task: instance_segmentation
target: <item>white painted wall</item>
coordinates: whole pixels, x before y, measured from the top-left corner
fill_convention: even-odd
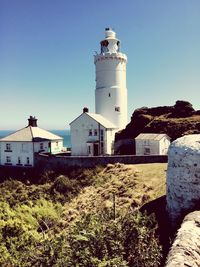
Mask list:
[[[111,154],[111,143],[112,143],[114,139],[114,135],[109,132],[113,132],[111,130],[107,130],[101,125],[96,121],[87,115],[87,113],[84,113],[75,120],[70,124],[71,138],[71,155],[74,156],[88,156],[93,155],[93,143],[96,141],[98,144],[102,142],[101,139],[101,129],[103,132],[103,154]],[[90,137],[89,133],[90,129],[92,131],[92,135]],[[96,136],[94,135],[95,131],[97,131],[97,135]],[[90,154],[89,151],[89,145],[90,147]],[[99,136],[100,133],[100,138]]]
[[[148,148],[150,151],[150,155],[165,155],[167,154],[170,143],[169,139],[167,137],[163,137],[162,139],[158,141],[159,140],[153,140],[135,139],[136,151],[136,155],[145,155],[149,154],[147,152]]]
[[[51,141],[51,153],[53,154],[60,153],[62,151],[63,147],[63,140],[59,140],[55,141]]]
[[[106,138],[106,142],[105,146],[106,144],[105,154],[110,154],[108,155],[114,154],[114,146],[115,134],[117,131],[118,130],[111,129],[109,130],[107,130],[106,133],[105,140]]]
[[[18,158],[20,158],[20,161],[22,165],[27,165],[33,166],[34,165],[33,152],[33,143],[31,142],[1,142],[1,165],[7,165],[7,157],[10,157],[11,161],[12,162],[10,162],[12,166],[16,166],[18,163]],[[6,144],[7,144],[9,143],[11,147],[10,151],[7,151],[6,148]],[[27,159],[28,157],[29,159],[29,164],[28,164]]]
[[[95,56],[96,76],[95,104],[95,112],[103,116],[114,124],[119,129],[123,129],[127,124],[127,99],[126,76],[126,56],[121,53],[115,53],[113,54],[99,55]],[[115,110],[119,107],[119,111]]]
[[[106,28],[105,33],[105,39],[101,41],[101,53],[94,56],[94,60],[96,71],[96,76],[95,105],[95,112],[100,114],[114,124],[119,130],[124,128],[127,124],[127,99],[126,76],[126,70],[127,56],[119,51],[120,47],[120,41],[116,37],[116,33],[110,28]]]
[[[0,148],[0,159],[1,157],[0,165],[2,165],[23,166],[27,165],[34,166],[34,152],[41,152],[39,151],[45,152],[49,152],[48,149],[48,141],[40,142],[10,142],[6,141],[8,142],[0,142],[1,147]],[[56,141],[51,141],[51,150],[52,154],[58,153],[62,151],[63,145],[63,140],[60,140]],[[10,144],[11,149],[8,152],[6,149],[6,144]],[[9,165],[7,162],[7,157],[10,157],[11,161]],[[43,149],[41,149],[41,144],[43,144]],[[20,165],[19,164],[19,159],[20,161]],[[28,165],[28,161],[29,159],[29,163]]]
[[[45,141],[41,142],[34,142],[34,152],[49,152],[48,149],[48,143],[50,142],[47,141],[43,142]],[[42,143],[43,145],[43,150],[42,147]]]
[[[168,154],[168,150],[171,143],[169,139],[165,137],[161,139],[160,142],[160,149],[159,154],[162,155],[167,155]]]

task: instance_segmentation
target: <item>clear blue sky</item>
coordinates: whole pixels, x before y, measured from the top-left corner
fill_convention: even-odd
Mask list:
[[[39,126],[48,129],[64,129],[69,127],[69,123],[81,113],[84,106],[89,107],[92,113],[94,109],[95,72],[93,61],[94,51],[99,51],[99,41],[104,38],[104,27],[113,27],[122,43],[121,51],[128,55],[127,76],[128,100],[128,113],[129,119],[134,109],[144,106],[173,105],[177,99],[189,100],[196,109],[200,109],[200,0],[136,0],[116,1],[78,0],[0,0],[0,129],[17,129],[26,126],[29,115],[34,115],[38,118]]]

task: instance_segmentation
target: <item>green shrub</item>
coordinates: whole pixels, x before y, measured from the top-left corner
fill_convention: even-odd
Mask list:
[[[70,179],[67,177],[63,175],[59,175],[55,180],[52,186],[52,190],[53,189],[60,193],[65,194],[73,194],[78,192],[79,190],[79,186],[78,181],[74,179]]]
[[[86,215],[82,220],[77,222],[66,235],[63,231],[62,236],[53,238],[50,242],[48,247],[43,250],[42,258],[46,258],[46,263],[43,262],[44,266],[48,266],[49,262],[51,262],[52,266],[75,266],[108,267],[112,266],[123,267],[127,266],[136,267],[155,267],[159,266],[161,259],[161,248],[155,233],[157,225],[156,225],[154,217],[140,214],[138,211],[128,213],[124,216],[120,216],[115,220],[103,213],[94,215],[90,214]]]

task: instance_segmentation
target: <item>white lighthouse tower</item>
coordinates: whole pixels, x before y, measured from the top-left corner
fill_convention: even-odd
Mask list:
[[[127,124],[127,99],[126,76],[126,70],[127,56],[120,52],[120,41],[116,37],[116,33],[110,28],[105,28],[105,39],[100,42],[101,46],[101,53],[94,56],[94,61],[96,68],[96,79],[95,102],[95,112],[101,115],[115,125],[118,130],[125,128]]]
[[[87,156],[110,155],[114,153],[114,149],[115,133],[124,128],[127,124],[127,100],[126,77],[126,67],[127,59],[126,55],[120,52],[120,42],[116,37],[115,32],[110,28],[105,28],[105,39],[100,42],[101,46],[101,52],[93,57],[96,69],[96,79],[95,102],[95,113],[91,113],[88,108],[84,107],[83,109],[83,113],[70,123],[71,135],[71,156]]]

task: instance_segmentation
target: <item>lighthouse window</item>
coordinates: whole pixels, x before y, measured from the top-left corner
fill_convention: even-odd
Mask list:
[[[115,107],[115,111],[120,112],[120,107]]]

